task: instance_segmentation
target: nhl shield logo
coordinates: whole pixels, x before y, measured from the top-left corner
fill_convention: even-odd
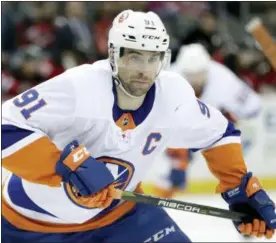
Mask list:
[[[122,122],[123,127],[124,126],[127,126],[129,123],[129,118],[127,117],[125,117]]]

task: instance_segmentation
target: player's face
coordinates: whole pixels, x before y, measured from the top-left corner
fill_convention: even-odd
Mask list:
[[[161,60],[161,52],[142,51],[131,49],[127,49],[125,48],[123,56],[119,59],[118,64],[118,74],[123,86],[129,94],[136,96],[141,96],[147,93],[150,88],[154,82],[160,68]]]

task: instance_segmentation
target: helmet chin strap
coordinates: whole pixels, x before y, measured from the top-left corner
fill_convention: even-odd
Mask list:
[[[128,96],[135,99],[142,97],[144,95],[139,96],[136,96],[132,95],[127,91],[126,90],[123,86],[121,80],[120,82],[119,78],[115,77],[113,77],[116,85],[117,86]]]

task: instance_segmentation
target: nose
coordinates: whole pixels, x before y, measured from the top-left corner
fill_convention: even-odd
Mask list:
[[[143,76],[144,76],[142,72],[139,71],[138,74],[138,78],[143,78]]]
[[[139,80],[140,79],[148,80],[148,76],[143,73],[144,72],[139,71],[138,76]]]

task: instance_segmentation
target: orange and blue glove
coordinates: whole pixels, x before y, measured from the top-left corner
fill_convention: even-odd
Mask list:
[[[274,203],[263,189],[260,183],[256,177],[253,177],[251,171],[243,177],[239,186],[235,188],[222,193],[222,196],[229,205],[230,210],[238,212],[244,213],[249,216],[244,218],[239,221],[235,221],[233,222],[236,228],[241,234],[245,235],[261,237],[265,236],[268,239],[272,238],[275,232],[276,226],[276,220],[275,205]]]
[[[56,173],[62,177],[62,181],[67,184],[71,186],[76,195],[78,195],[78,200],[82,205],[86,205],[90,207],[105,208],[109,206],[115,198],[117,194],[116,184],[113,184],[114,180],[113,176],[106,166],[104,162],[95,160],[83,145],[79,145],[75,139],[74,141],[68,144],[64,149],[59,160],[56,165]]]

